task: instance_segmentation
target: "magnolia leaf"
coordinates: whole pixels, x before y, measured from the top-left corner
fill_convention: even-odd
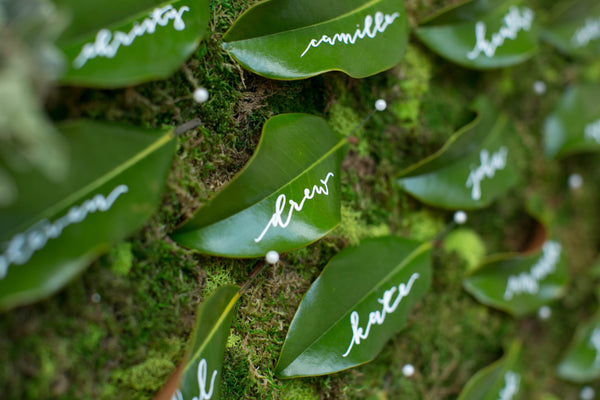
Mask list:
[[[544,40],[568,55],[586,58],[596,57],[600,56],[600,3],[596,0],[579,0],[559,3],[554,12],[554,17],[543,31],[541,35]]]
[[[490,400],[507,399],[515,400],[523,398],[522,381],[522,376],[520,362],[521,342],[514,342],[508,351],[502,359],[487,367],[480,371],[471,378],[459,396],[458,400]]]
[[[474,108],[480,113],[476,119],[453,135],[440,151],[400,172],[397,181],[401,188],[425,203],[448,209],[471,209],[485,207],[518,183],[519,173],[515,161],[521,151],[519,140],[515,130],[505,117],[498,114],[488,100],[481,98],[475,102]]]
[[[558,366],[557,372],[560,377],[564,379],[576,382],[587,382],[600,378],[600,314],[597,315],[577,329],[574,339],[562,360]]]
[[[58,5],[71,14],[72,24],[59,39],[58,44],[63,51],[68,62],[68,69],[62,79],[64,83],[96,87],[119,87],[166,77],[175,71],[193,52],[204,35],[207,28],[209,16],[208,0],[176,0],[169,2],[154,0],[127,0],[119,2],[118,7],[99,0],[88,1],[70,0],[54,0]]]
[[[465,67],[476,69],[489,69],[505,67],[523,62],[533,56],[537,51],[537,33],[536,20],[534,11],[523,5],[524,1],[518,0],[499,1],[475,0],[470,2],[448,9],[426,21],[417,28],[415,35],[436,53],[449,60]]]
[[[173,239],[185,246],[210,254],[234,257],[247,257],[264,256],[270,249],[282,252],[310,244],[323,236],[340,223],[340,167],[345,151],[345,139],[333,133],[322,118],[304,114],[284,114],[269,119],[264,125],[262,138],[254,155],[240,174],[208,203],[197,212],[195,216],[172,235]]]
[[[153,212],[160,198],[174,151],[173,135],[167,130],[157,132],[126,126],[88,121],[79,121],[64,124],[58,127],[64,135],[71,157],[66,179],[58,184],[36,171],[11,171],[20,196],[18,202],[6,208],[0,208],[0,244],[0,310],[31,302],[51,294],[59,289],[113,243],[121,240],[139,228]]]
[[[544,126],[545,152],[547,156],[557,158],[582,151],[600,151],[600,85],[587,84],[569,87],[559,101],[553,112],[546,118]]]
[[[347,248],[333,258],[307,292],[291,324],[275,371],[276,375],[283,378],[329,374],[368,362],[376,356],[389,338],[405,326],[409,312],[430,287],[431,275],[431,244],[392,236],[366,240],[356,247]]]
[[[240,296],[240,288],[232,285],[227,285],[218,288],[216,292],[199,306],[194,330],[192,334],[184,362],[157,396],[155,400],[169,399],[174,400],[219,400],[221,391],[221,373],[224,352],[232,320],[235,313],[235,306]],[[172,381],[178,382],[178,388],[173,392]]]
[[[310,77],[327,71],[340,70],[356,78],[369,76],[390,68],[399,62],[406,48],[408,37],[408,25],[403,0],[307,0],[300,2],[296,0],[269,0],[260,3],[246,11],[225,34],[223,47],[246,68],[265,77],[277,79],[297,79]]]
[[[492,256],[486,260],[470,275],[463,282],[464,288],[482,303],[505,311],[519,317],[536,312],[540,307],[560,297],[565,293],[568,277],[566,263],[561,244],[555,240],[548,240],[543,245],[541,249],[530,255],[518,254],[508,254]]]

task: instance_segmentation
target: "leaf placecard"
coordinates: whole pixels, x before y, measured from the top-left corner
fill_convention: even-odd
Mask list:
[[[557,373],[561,378],[575,382],[587,382],[600,378],[600,314],[597,315],[577,329],[572,343],[557,368]]]
[[[559,158],[574,153],[588,151],[600,151],[600,86],[591,84],[573,86],[568,88],[553,111],[546,119],[544,125],[544,134],[545,154],[549,157]]]
[[[36,172],[13,172],[19,196],[18,201],[10,207],[0,209],[0,244],[0,310],[31,302],[49,295],[59,289],[113,243],[136,231],[153,212],[160,198],[174,151],[174,140],[170,130],[154,131],[126,126],[82,120],[61,125],[59,129],[64,135],[71,155],[69,171],[64,181],[57,183]]]
[[[508,312],[516,316],[522,316],[536,312],[540,307],[562,296],[565,292],[568,278],[565,256],[561,244],[555,240],[548,240],[543,245],[541,250],[531,255],[506,254],[493,256],[484,261],[476,270],[463,281],[464,288],[482,303]]]
[[[547,42],[553,45],[563,52],[572,56],[587,58],[597,57],[600,56],[600,3],[595,0],[579,0],[559,3],[554,11],[555,16],[547,25],[547,26],[542,32],[542,38]]]
[[[480,371],[470,379],[458,398],[458,400],[509,400],[507,399],[516,400],[523,398],[522,377],[520,362],[521,343],[515,341],[502,359],[487,367]]]
[[[408,37],[407,17],[402,0],[307,0],[300,2],[296,0],[267,0],[256,5],[245,12],[225,34],[223,47],[246,68],[265,77],[276,79],[302,79],[332,70],[342,71],[356,78],[366,77],[390,68],[399,62],[406,48]]]
[[[169,399],[174,400],[218,400],[221,396],[221,373],[224,352],[232,320],[235,313],[235,305],[240,296],[240,288],[232,285],[227,285],[218,288],[216,292],[199,306],[194,330],[192,334],[184,362],[157,396],[155,400]],[[178,388],[173,394],[172,381],[179,382]]]
[[[208,24],[209,14],[208,0],[176,0],[169,2],[154,0],[128,0],[119,2],[118,6],[101,1],[54,0],[61,8],[71,16],[72,23],[59,39],[58,44],[66,56],[68,69],[62,79],[63,83],[96,87],[118,87],[166,77],[176,70],[196,48],[205,33]]]
[[[449,209],[471,209],[485,207],[519,182],[519,172],[514,161],[519,159],[520,143],[515,129],[504,116],[498,114],[488,100],[479,97],[474,107],[479,114],[475,120],[454,134],[439,152],[400,172],[397,181],[401,188],[427,204]]]
[[[345,151],[346,139],[332,132],[326,121],[321,118],[305,114],[284,114],[268,119],[263,128],[263,135],[255,153],[247,165],[234,180],[197,212],[195,216],[172,235],[173,239],[185,246],[210,254],[233,257],[249,257],[264,256],[270,249],[282,252],[310,244],[326,234],[340,222],[340,167]]]
[[[523,62],[533,56],[537,51],[537,32],[535,11],[524,5],[525,1],[499,1],[475,0],[446,10],[421,24],[416,31],[417,37],[436,53],[449,60],[465,67],[477,69],[489,69],[505,67]]]
[[[368,362],[378,354],[386,341],[406,324],[408,313],[423,296],[430,286],[431,276],[431,244],[397,237],[381,237],[367,240],[357,246],[345,249],[333,258],[305,295],[293,320],[286,338],[275,372],[277,376],[285,378],[328,374]]]

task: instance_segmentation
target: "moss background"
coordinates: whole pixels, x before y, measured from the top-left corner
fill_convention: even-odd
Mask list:
[[[388,112],[378,113],[352,136],[350,150],[343,166],[342,224],[329,236],[306,248],[284,254],[279,265],[264,270],[251,284],[239,303],[224,361],[222,390],[224,399],[455,399],[471,375],[502,356],[503,349],[516,337],[525,343],[527,399],[541,400],[577,399],[580,387],[557,379],[553,372],[578,323],[596,312],[598,277],[593,268],[600,246],[600,163],[597,155],[578,155],[554,162],[542,157],[541,128],[544,119],[568,85],[577,82],[600,82],[600,61],[584,62],[569,59],[544,43],[534,59],[515,67],[489,72],[468,71],[436,57],[411,36],[408,50],[401,63],[389,71],[358,81],[337,72],[295,82],[270,81],[244,70],[220,48],[223,33],[254,0],[212,0],[209,34],[191,58],[170,79],[118,90],[92,90],[69,87],[55,87],[46,98],[46,111],[54,121],[80,117],[127,122],[143,126],[178,125],[197,117],[203,125],[178,138],[177,152],[160,207],[140,232],[115,247],[54,297],[0,315],[0,386],[3,399],[151,399],[179,363],[194,321],[196,307],[221,284],[244,284],[259,260],[232,260],[201,255],[173,244],[168,235],[236,174],[251,156],[260,138],[262,125],[269,117],[286,112],[305,112],[325,117],[336,131],[348,135],[381,97],[388,101]],[[436,151],[455,130],[470,120],[469,102],[483,92],[512,119],[527,150],[519,163],[524,182],[487,209],[470,213],[468,224],[435,244],[433,288],[413,311],[406,329],[389,341],[375,361],[351,370],[323,377],[289,380],[276,380],[273,370],[289,325],[303,295],[333,254],[363,238],[391,233],[425,240],[434,238],[452,218],[452,213],[424,206],[392,185],[394,173]],[[566,296],[554,304],[551,320],[541,322],[535,316],[518,320],[479,304],[462,289],[462,277],[484,254],[523,250],[534,233],[534,224],[527,211],[529,204],[552,216],[568,257],[572,279]],[[405,0],[411,24],[456,1]],[[200,106],[191,99],[196,86],[206,87],[212,97]],[[585,179],[583,188],[572,192],[566,183],[570,173],[578,173]],[[553,0],[530,1],[542,19]],[[415,365],[417,373],[409,379],[400,372],[405,362]],[[531,89],[538,79],[547,83],[547,93],[538,95]]]

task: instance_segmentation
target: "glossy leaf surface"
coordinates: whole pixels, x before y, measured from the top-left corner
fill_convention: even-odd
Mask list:
[[[198,309],[194,331],[191,336],[185,360],[181,372],[177,371],[174,377],[179,379],[179,387],[172,395],[171,400],[217,400],[221,398],[221,374],[224,352],[230,328],[235,312],[235,306],[240,296],[239,287],[231,285],[227,285],[218,288],[216,292],[202,303]],[[165,397],[160,393],[157,399]]]
[[[174,240],[186,246],[210,254],[235,257],[248,257],[263,256],[270,250],[281,252],[307,245],[323,236],[340,222],[340,167],[345,151],[345,139],[333,133],[322,118],[304,114],[285,114],[271,118],[265,123],[261,140],[253,157],[237,177],[196,213],[194,217],[172,235]]]
[[[0,255],[0,310],[43,298],[59,289],[113,242],[120,240],[137,230],[153,212],[160,198],[174,151],[174,142],[170,131],[159,132],[126,126],[88,121],[77,121],[59,126],[71,153],[70,168],[65,180],[57,183],[34,171],[26,172],[12,171],[19,194],[18,202],[7,208],[0,209],[0,241],[3,245]]]
[[[431,244],[397,237],[382,237],[363,241],[359,246],[345,249],[333,258],[305,295],[292,322],[275,371],[278,376],[287,377],[329,374],[370,361],[378,354],[385,342],[405,325],[409,312],[431,286]]]
[[[458,398],[458,400],[487,400],[510,399],[512,400],[523,399],[522,374],[520,364],[520,358],[521,344],[518,342],[514,342],[505,356],[500,360],[480,371],[470,379]]]
[[[537,32],[535,14],[531,9],[525,6],[526,1],[503,1],[475,0],[447,10],[422,23],[416,30],[416,36],[436,53],[449,60],[465,67],[477,69],[488,69],[504,67],[520,63],[532,57],[537,51]]]
[[[407,18],[402,0],[269,0],[260,3],[250,9],[239,18],[225,35],[223,47],[247,69],[269,78],[280,79],[297,79],[309,77],[331,70],[340,70],[356,78],[372,75],[390,68],[399,62],[406,48],[408,37]]]
[[[557,370],[558,374],[561,378],[576,382],[587,382],[600,378],[600,314],[598,314],[589,321],[578,328],[573,341],[559,365]]]
[[[485,207],[519,182],[519,172],[513,160],[519,159],[520,145],[516,132],[505,117],[498,114],[487,100],[481,98],[476,101],[474,108],[479,114],[475,120],[454,134],[439,152],[400,172],[397,181],[401,188],[425,203],[448,209],[471,209]]]
[[[209,17],[208,0],[175,0],[171,2],[152,0],[127,0],[119,2],[118,6],[101,1],[54,0],[73,20],[58,42],[67,59],[67,70],[62,79],[64,83],[97,87],[118,87],[166,77],[176,70],[195,49],[205,33]]]
[[[544,126],[545,152],[548,157],[560,157],[578,152],[591,151],[600,151],[600,85],[586,84],[568,88],[551,114],[546,118]]]
[[[510,254],[495,256],[483,262],[481,266],[463,281],[465,289],[482,303],[508,312],[516,316],[522,316],[536,312],[540,307],[562,296],[566,289],[568,277],[565,257],[560,243],[550,239],[544,243],[541,250],[531,255],[516,255]]]
[[[542,34],[543,39],[556,47],[561,51],[572,56],[591,58],[600,56],[600,2],[593,0],[580,0],[558,3],[554,10],[554,17],[547,25]]]

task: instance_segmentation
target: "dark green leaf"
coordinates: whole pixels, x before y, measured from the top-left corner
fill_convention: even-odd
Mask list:
[[[263,256],[270,250],[282,252],[309,244],[326,234],[340,222],[340,167],[344,152],[346,140],[333,133],[323,118],[302,114],[285,114],[268,119],[263,129],[263,136],[253,157],[239,175],[207,204],[197,212],[195,216],[173,234],[173,239],[188,247],[211,254],[235,257],[246,257]]]
[[[551,114],[546,118],[544,126],[545,152],[548,157],[561,157],[566,155],[584,151],[600,151],[600,85],[586,84],[568,88]]]
[[[484,304],[503,310],[517,316],[523,316],[535,312],[542,306],[562,296],[565,292],[568,278],[566,263],[561,244],[553,240],[545,242],[541,250],[532,255],[518,255],[510,254],[494,256],[483,262],[480,267],[463,281],[465,289]]]
[[[345,249],[333,258],[307,292],[292,322],[275,371],[279,377],[289,377],[329,374],[370,361],[377,355],[386,341],[406,324],[408,314],[412,308],[423,296],[430,286],[431,276],[431,244],[395,237],[382,237],[363,241],[359,246]]]
[[[154,0],[126,0],[113,5],[102,1],[54,0],[72,16],[72,24],[59,40],[59,44],[66,56],[68,63],[68,70],[62,79],[64,83],[98,87],[118,87],[166,77],[176,70],[195,49],[205,33],[209,17],[208,0],[177,0],[167,3]]]
[[[390,68],[399,62],[406,48],[408,33],[407,17],[402,0],[271,0],[262,2],[251,8],[239,18],[225,35],[223,47],[245,67],[263,76],[278,79],[297,79],[309,77],[331,70],[339,70],[357,78],[368,76]]]
[[[525,1],[515,0],[502,1],[476,0],[447,10],[423,23],[416,31],[416,35],[429,47],[436,53],[449,60],[466,67],[477,69],[487,69],[504,67],[520,63],[531,57],[537,50],[537,33],[535,13],[529,8],[522,5]]]
[[[503,194],[518,182],[520,175],[514,160],[519,159],[520,145],[516,132],[505,117],[498,114],[487,100],[481,98],[475,102],[475,108],[480,114],[475,120],[454,134],[440,151],[399,173],[397,182],[402,189],[428,204],[450,209],[471,209],[484,207]]]
[[[558,374],[561,378],[576,382],[587,382],[600,378],[600,314],[598,314],[589,321],[578,328],[574,338],[567,352],[558,366]]]
[[[521,344],[515,341],[511,346],[508,352],[502,359],[478,372],[476,375],[471,378],[459,396],[458,400],[515,400],[523,398],[522,391],[522,374],[520,370],[520,360]]]
[[[68,144],[71,156],[69,171],[65,180],[59,183],[49,180],[37,171],[22,172],[12,171],[19,195],[19,201],[10,207],[0,209],[0,242],[4,243],[0,257],[0,309],[5,309],[42,298],[56,291],[77,274],[94,258],[109,247],[111,243],[122,239],[139,228],[152,213],[159,200],[174,151],[174,142],[170,131],[152,132],[138,128],[88,121],[79,121],[59,126]]]

